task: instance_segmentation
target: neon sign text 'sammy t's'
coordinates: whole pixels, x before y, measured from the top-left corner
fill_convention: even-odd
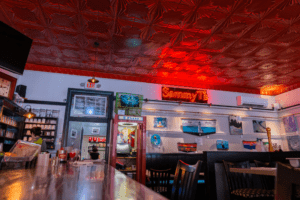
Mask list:
[[[207,103],[208,99],[207,91],[205,90],[198,90],[184,89],[178,88],[162,87],[162,100],[170,100],[181,101],[190,102]]]

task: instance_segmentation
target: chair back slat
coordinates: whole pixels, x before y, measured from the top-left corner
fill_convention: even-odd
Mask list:
[[[295,200],[300,199],[300,169],[298,168],[294,168],[289,165],[278,162],[277,165],[277,170],[275,188],[275,200]]]
[[[262,185],[264,189],[269,190],[275,189],[274,188],[275,177],[269,176],[267,176],[259,175],[260,180]],[[258,167],[276,167],[276,163],[274,162],[264,162],[256,160],[254,160],[255,166]]]
[[[227,179],[228,185],[231,193],[234,190],[242,188],[252,188],[253,186],[252,174],[242,173],[236,173],[230,172],[230,168],[250,168],[250,163],[249,161],[234,163],[226,161],[223,160],[223,162]]]
[[[197,186],[198,179],[202,164],[202,161],[198,161],[195,165],[189,165],[180,160],[179,159],[175,173],[174,182],[172,187],[172,191],[171,200],[191,200],[195,199],[196,190]]]
[[[170,169],[162,170],[150,169],[150,185],[151,189],[167,197],[171,196],[170,195],[170,181],[171,167]]]

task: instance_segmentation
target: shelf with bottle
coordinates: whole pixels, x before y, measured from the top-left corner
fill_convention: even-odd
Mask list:
[[[6,125],[9,126],[16,128],[17,128],[18,123],[17,122],[17,121],[10,117],[3,115],[0,117],[0,124]]]
[[[33,108],[32,111],[36,116],[35,118],[54,118],[54,119],[59,117],[59,114],[60,110],[56,110],[41,108]]]
[[[56,129],[56,125],[52,124],[51,125],[37,124],[26,124],[25,122],[25,126],[24,129],[31,129],[35,127],[39,127],[43,130],[54,130]]]

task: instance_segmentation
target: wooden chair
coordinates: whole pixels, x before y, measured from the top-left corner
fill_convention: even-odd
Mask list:
[[[170,183],[170,178],[171,170],[173,169],[169,168],[171,169],[162,170],[150,169],[150,186],[155,192],[159,193],[164,196],[168,198],[170,197],[171,186]]]
[[[171,200],[194,200],[195,198],[196,191],[197,187],[198,179],[202,164],[202,161],[199,160],[195,165],[189,165],[180,160],[179,159],[175,173],[174,182],[172,188]]]
[[[259,175],[260,180],[264,189],[269,190],[274,190],[275,182],[275,177],[271,176],[267,176]],[[255,166],[258,167],[276,167],[276,162],[264,162],[256,160],[254,160]]]
[[[252,174],[242,173],[234,173],[230,172],[230,168],[250,168],[250,163],[249,161],[241,162],[234,163],[225,161],[223,159],[224,169],[225,167],[226,176],[229,188],[230,195],[230,199],[232,200],[249,199],[266,199],[266,200],[274,198],[274,194],[272,190],[268,190],[260,188],[254,188]]]
[[[275,200],[296,200],[300,199],[300,194],[299,190],[300,182],[300,169],[291,167],[292,166],[285,164],[280,163],[282,162],[278,162],[277,165],[276,185],[275,186]]]

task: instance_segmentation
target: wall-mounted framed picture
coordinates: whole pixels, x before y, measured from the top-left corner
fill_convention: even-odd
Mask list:
[[[292,115],[292,116],[283,117],[283,122],[286,133],[295,132],[297,131],[297,121],[295,117],[295,116]]]
[[[76,138],[77,136],[77,130],[76,129],[72,129],[71,132],[70,138],[71,137],[72,138]]]
[[[217,133],[216,132],[216,120],[214,119],[181,119],[182,121],[182,129],[184,133],[188,133],[200,136]]]
[[[93,128],[92,130],[92,134],[95,135],[99,135],[100,133],[100,128]]]
[[[267,128],[266,125],[266,121],[258,120],[253,120],[253,129],[254,133],[267,133],[266,128]]]
[[[299,135],[295,135],[293,136],[287,136],[288,146],[290,151],[300,151],[300,137]]]
[[[116,94],[116,98],[115,109],[116,114],[130,115],[137,116],[141,116],[141,113],[143,101],[143,95],[136,94],[124,93],[117,92]]]
[[[252,150],[257,148],[256,147],[257,141],[247,141],[243,140],[242,143],[243,143],[243,147],[246,149]]]
[[[229,116],[229,127],[230,135],[243,135],[242,122],[240,117],[238,116]]]
[[[154,128],[166,128],[167,126],[167,118],[157,117],[155,117],[154,120]]]
[[[229,148],[229,144],[227,140],[217,140],[216,142],[217,150],[228,150]]]

